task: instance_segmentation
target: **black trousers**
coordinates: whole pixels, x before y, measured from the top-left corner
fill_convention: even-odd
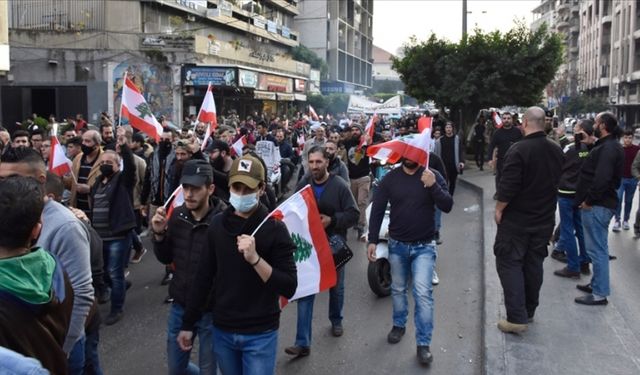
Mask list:
[[[478,167],[481,169],[484,163],[485,150],[485,142],[483,141],[476,141],[474,142],[475,150],[474,148],[475,154],[475,161]]]
[[[539,303],[539,293],[543,280],[543,262],[548,253],[547,246],[553,227],[531,233],[507,227],[503,224],[498,226],[494,247],[494,254],[496,258],[496,267],[503,289],[507,320],[512,323],[521,324],[527,324],[528,318],[532,318]]]
[[[458,175],[458,172],[456,168],[450,169],[452,168],[446,168],[447,175],[448,181],[448,189],[451,196],[453,196],[456,186],[457,179]]]

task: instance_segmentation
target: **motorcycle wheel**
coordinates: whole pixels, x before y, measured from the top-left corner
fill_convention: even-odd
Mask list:
[[[374,262],[370,262],[368,266],[367,273],[368,282],[371,290],[379,297],[388,297],[391,293],[391,282],[390,265],[387,259],[379,259]]]

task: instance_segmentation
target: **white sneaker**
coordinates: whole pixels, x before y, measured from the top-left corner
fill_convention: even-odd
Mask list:
[[[613,232],[620,232],[621,228],[620,223],[619,221],[615,221],[613,226],[612,229]]]
[[[629,225],[628,221],[624,221],[623,224],[623,228],[624,230],[628,230],[630,229],[630,225]]]
[[[439,283],[439,278],[436,271],[434,269],[433,273],[432,282],[433,285],[438,285]]]

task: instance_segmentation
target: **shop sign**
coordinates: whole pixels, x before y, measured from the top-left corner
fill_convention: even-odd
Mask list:
[[[236,86],[236,73],[235,68],[200,67],[183,67],[183,74],[182,81],[185,86],[206,86],[210,83],[215,86]]]
[[[295,91],[302,92],[304,92],[306,87],[306,81],[301,79],[296,79],[294,80],[295,84]]]
[[[259,60],[261,61],[270,62],[275,62],[275,56],[269,52],[265,50],[260,50],[254,49],[249,55],[249,56]]]
[[[274,92],[292,92],[292,79],[280,76],[273,75],[269,74],[265,74],[261,73],[259,76],[259,80],[258,89],[262,90]]]
[[[255,91],[254,94],[254,98],[260,100],[276,100],[276,93],[267,92],[261,91]]]
[[[175,0],[175,3],[187,8],[195,10],[198,10],[199,7],[205,8],[206,10],[207,6],[207,1],[205,0]]]
[[[269,20],[267,22],[267,31],[273,33],[277,33],[277,26],[276,22]]]
[[[264,17],[260,16],[254,16],[253,18],[253,22],[254,26],[260,29],[264,30],[266,27],[266,20]]]
[[[240,69],[239,72],[239,86],[242,87],[252,88],[256,89],[258,82],[258,73],[251,71]]]

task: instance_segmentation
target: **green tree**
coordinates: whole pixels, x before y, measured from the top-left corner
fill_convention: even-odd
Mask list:
[[[539,103],[544,88],[553,78],[562,61],[562,40],[557,34],[548,33],[545,25],[533,33],[521,22],[515,28],[504,34],[497,31],[486,33],[476,29],[473,35],[467,35],[458,44],[439,38],[433,33],[428,40],[419,43],[414,36],[402,48],[402,57],[393,58],[393,68],[398,71],[405,86],[405,93],[421,101],[434,100],[440,108],[448,107],[455,121],[469,127],[479,110],[490,107],[501,107],[506,105],[529,106]]]
[[[349,100],[349,94],[332,93],[328,95],[312,94],[307,97],[308,104],[312,106],[316,111],[319,115],[329,113],[338,114],[336,113],[346,112]]]
[[[326,77],[328,73],[328,66],[326,62],[313,51],[304,45],[301,44],[297,46],[292,48],[290,53],[293,59],[302,62],[309,64],[312,68],[320,70],[322,80]]]
[[[294,253],[294,260],[298,263],[304,261],[310,257],[313,246],[307,241],[303,237],[296,233],[292,233],[291,238],[295,245],[296,245],[296,249]]]
[[[582,94],[572,96],[564,103],[560,105],[560,111],[563,116],[572,116],[574,117],[580,114],[592,113],[593,112],[597,113],[603,111],[608,110],[610,106],[604,98],[595,96],[594,97]]]

